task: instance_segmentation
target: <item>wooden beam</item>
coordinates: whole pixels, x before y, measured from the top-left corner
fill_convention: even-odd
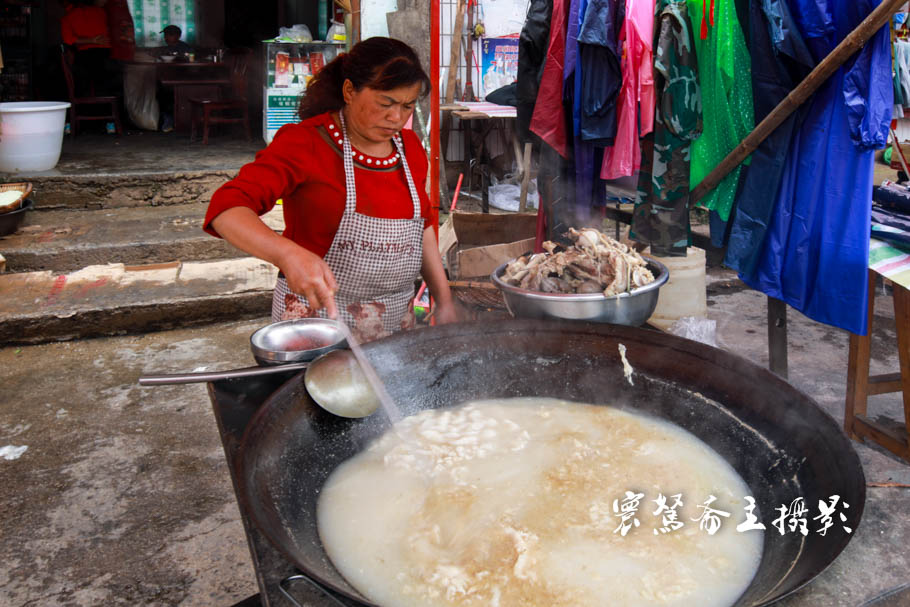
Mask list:
[[[532,147],[532,143],[527,141],[524,145],[524,153],[522,157],[521,164],[522,177],[521,181],[519,205],[519,212],[524,213],[526,209],[530,177],[530,170]]]
[[[867,405],[869,396],[872,322],[874,309],[876,279],[874,270],[869,270],[867,283],[868,297],[867,317],[868,329],[866,335],[858,335],[851,333],[849,337],[848,363],[845,405],[844,427],[845,431],[850,437],[855,439],[859,438],[859,433],[856,427],[856,419],[867,414]]]
[[[864,416],[857,416],[854,420],[853,428],[856,435],[860,438],[868,438],[910,463],[910,448],[907,437],[907,428],[902,423],[898,429],[892,429]]]
[[[907,0],[885,0],[874,10],[833,50],[827,55],[805,79],[757,126],[691,191],[690,203],[694,204],[720,183],[726,175],[742,162],[782,123],[883,26]]]
[[[430,182],[429,193],[431,205],[430,216],[431,222],[438,240],[440,167],[440,102],[439,80],[440,62],[440,9],[439,0],[430,0],[430,78],[431,82],[430,105],[430,147],[429,151],[430,171]]]
[[[465,101],[475,101],[472,81],[473,79],[473,41],[474,19],[474,8],[472,6],[467,8],[468,26],[468,34],[466,40],[466,49],[465,56],[467,69],[464,90]]]
[[[351,0],[352,30],[352,45],[361,41],[361,0]]]
[[[458,0],[456,10],[455,21],[452,32],[452,38],[450,48],[450,55],[445,94],[445,104],[452,104],[454,100],[455,90],[455,84],[458,73],[461,56],[461,43],[463,32],[465,9],[465,0]]]

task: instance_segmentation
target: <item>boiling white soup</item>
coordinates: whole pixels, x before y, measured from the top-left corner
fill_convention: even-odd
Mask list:
[[[386,607],[437,606],[585,606],[622,605],[721,606],[733,604],[750,582],[761,558],[762,531],[736,531],[745,518],[749,488],[730,465],[707,445],[675,425],[612,408],[537,398],[477,401],[452,409],[426,411],[405,419],[366,449],[333,472],[323,489],[318,506],[319,533],[329,557],[345,578],[367,598]],[[712,535],[712,521],[721,523]],[[708,509],[729,513],[727,518]]]

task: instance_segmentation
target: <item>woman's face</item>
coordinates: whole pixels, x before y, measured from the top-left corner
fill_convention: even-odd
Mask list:
[[[354,87],[350,80],[345,80],[343,87],[343,96],[347,107],[345,116],[351,124],[347,127],[360,138],[373,143],[389,142],[393,135],[402,129],[412,114],[421,88],[419,83],[386,91],[378,90],[365,87],[358,91]]]

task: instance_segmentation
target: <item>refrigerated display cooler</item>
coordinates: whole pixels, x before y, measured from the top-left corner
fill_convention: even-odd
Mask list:
[[[306,89],[306,85],[319,69],[345,49],[345,43],[325,42],[297,43],[273,42],[265,41],[266,80],[263,103],[263,136],[266,143],[270,143],[274,135],[281,126],[298,121],[297,110],[300,96]]]

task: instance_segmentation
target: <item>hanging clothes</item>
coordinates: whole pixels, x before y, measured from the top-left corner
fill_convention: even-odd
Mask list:
[[[686,0],[658,0],[655,49],[654,77],[657,100],[653,132],[642,139],[642,163],[639,175],[637,198],[633,215],[630,236],[637,241],[650,245],[652,253],[659,256],[685,256],[690,237],[689,214],[689,156],[691,142],[701,134],[701,106],[694,41],[687,12]]]
[[[537,97],[544,68],[549,36],[552,7],[552,0],[531,0],[524,25],[520,33],[516,93],[518,98],[516,123],[517,131],[523,141],[530,141],[529,127]]]
[[[613,144],[616,132],[616,107],[622,82],[619,36],[625,12],[625,0],[573,0],[567,39],[565,88],[567,96],[572,99],[574,136],[573,141],[576,183],[576,216],[579,222],[587,223],[592,207],[603,207],[606,202],[605,183],[598,177],[605,146]]]
[[[554,0],[550,30],[550,39],[539,90],[531,120],[530,130],[558,152],[564,158],[568,158],[568,146],[563,98],[563,77],[568,13],[570,5],[568,0]]]
[[[626,0],[625,17],[622,28],[624,60],[622,64],[622,86],[619,94],[617,128],[614,145],[605,149],[600,175],[604,179],[615,179],[631,175],[640,168],[641,160],[639,138],[652,131],[655,104],[653,74],[653,31],[655,11],[655,0]]]
[[[814,67],[815,62],[801,35],[786,0],[762,0],[751,4],[749,22],[752,84],[755,119],[756,124],[764,119]],[[754,270],[768,226],[776,195],[780,187],[790,142],[796,129],[803,119],[808,106],[804,106],[792,114],[765,139],[752,154],[750,166],[746,169],[731,221],[730,233],[724,263],[735,270],[749,273]]]
[[[576,225],[585,225],[589,217],[594,195],[593,160],[593,145],[585,143],[580,139],[583,66],[579,64],[578,57],[579,50],[578,35],[588,2],[587,0],[571,0],[568,17],[565,56],[563,76],[563,100],[566,106],[572,108],[571,125],[572,154],[575,190],[573,219],[571,222]]]
[[[693,27],[700,29],[695,39],[703,113],[703,133],[692,145],[690,185],[694,188],[725,158],[754,127],[750,57],[738,18],[735,0],[688,0],[688,10]],[[717,211],[721,220],[727,221],[734,200],[741,168],[737,167],[699,202],[705,207]]]
[[[602,147],[613,145],[617,130],[617,104],[623,80],[619,36],[624,21],[625,0],[590,0],[579,14],[578,47],[578,61],[581,78],[577,87],[579,115],[577,135],[596,146]]]
[[[901,98],[904,107],[910,107],[910,41],[899,39],[894,40],[894,62],[898,81],[900,86]]]
[[[806,118],[791,143],[781,187],[756,269],[753,273],[739,275],[749,286],[784,301],[811,318],[863,335],[867,332],[868,275],[870,216],[874,150],[886,144],[892,109],[891,56],[888,27],[880,29],[857,54],[825,82],[813,96]],[[816,61],[820,61],[879,4],[879,0],[791,0],[790,5],[802,36]]]
[[[563,99],[566,105],[572,108],[572,121],[573,136],[578,137],[580,130],[580,122],[581,112],[580,108],[581,98],[580,92],[581,84],[581,67],[578,63],[578,34],[580,27],[580,11],[582,16],[587,0],[571,0],[570,2],[567,26],[566,41],[563,70]]]

